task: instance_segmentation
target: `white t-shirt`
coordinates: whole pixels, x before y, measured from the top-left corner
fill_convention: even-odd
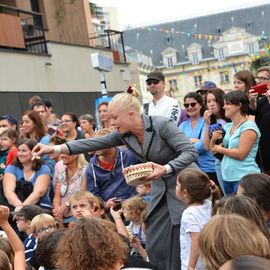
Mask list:
[[[177,100],[171,97],[164,95],[162,98],[155,103],[153,101],[149,102],[148,115],[155,115],[164,116],[174,120],[177,123],[177,125],[180,118],[181,110],[179,104]]]
[[[198,205],[190,206],[184,210],[182,215],[180,231],[181,263],[181,270],[187,270],[190,254],[191,241],[190,232],[200,232],[204,226],[211,218],[211,211],[212,205],[209,200],[205,200],[202,205]],[[204,263],[199,256],[196,266],[194,270],[205,269]]]

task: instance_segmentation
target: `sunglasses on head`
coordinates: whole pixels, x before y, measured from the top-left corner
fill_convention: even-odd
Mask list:
[[[186,108],[192,107],[192,108],[196,106],[197,102],[193,102],[189,103],[185,103],[184,106]]]
[[[149,87],[151,84],[158,84],[160,81],[156,79],[150,79],[146,81],[146,83]]]

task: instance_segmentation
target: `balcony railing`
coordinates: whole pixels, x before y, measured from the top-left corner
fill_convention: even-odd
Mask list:
[[[0,5],[0,47],[8,49],[15,49],[24,50],[28,52],[35,53],[41,53],[48,54],[47,46],[44,29],[43,25],[42,14],[34,12],[27,11],[4,5]]]
[[[90,46],[97,48],[105,48],[109,49],[113,51],[113,54],[114,62],[125,63],[127,63],[124,43],[123,36],[123,32],[112,30],[104,30],[104,32],[102,33],[97,33],[91,34],[89,38],[90,44]]]

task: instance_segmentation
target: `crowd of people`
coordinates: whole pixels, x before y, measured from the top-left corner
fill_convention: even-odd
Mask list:
[[[29,101],[29,110],[24,113],[19,122],[11,113],[0,115],[0,225],[2,229],[0,240],[0,269],[9,269],[110,270],[129,269],[183,270],[270,269],[270,144],[270,66],[259,68],[256,77],[248,70],[239,71],[234,76],[234,89],[225,92],[210,81],[206,81],[199,90],[185,95],[182,109],[177,101],[166,94],[164,74],[156,70],[147,75],[146,85],[153,98],[149,103],[141,105],[138,98],[139,92],[130,86],[125,92],[115,95],[110,102],[100,103],[97,109],[99,114],[98,121],[90,114],[77,115],[72,112],[65,112],[59,117],[54,113],[52,102],[34,95]],[[152,167],[152,173],[142,179],[137,186],[129,186],[124,178],[129,166],[145,163]],[[268,85],[264,94],[258,93],[255,86],[263,83]]]

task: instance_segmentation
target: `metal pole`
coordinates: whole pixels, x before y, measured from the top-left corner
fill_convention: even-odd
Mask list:
[[[102,97],[107,97],[108,95],[106,84],[104,72],[105,71],[99,70],[100,82],[101,87],[101,91]]]

